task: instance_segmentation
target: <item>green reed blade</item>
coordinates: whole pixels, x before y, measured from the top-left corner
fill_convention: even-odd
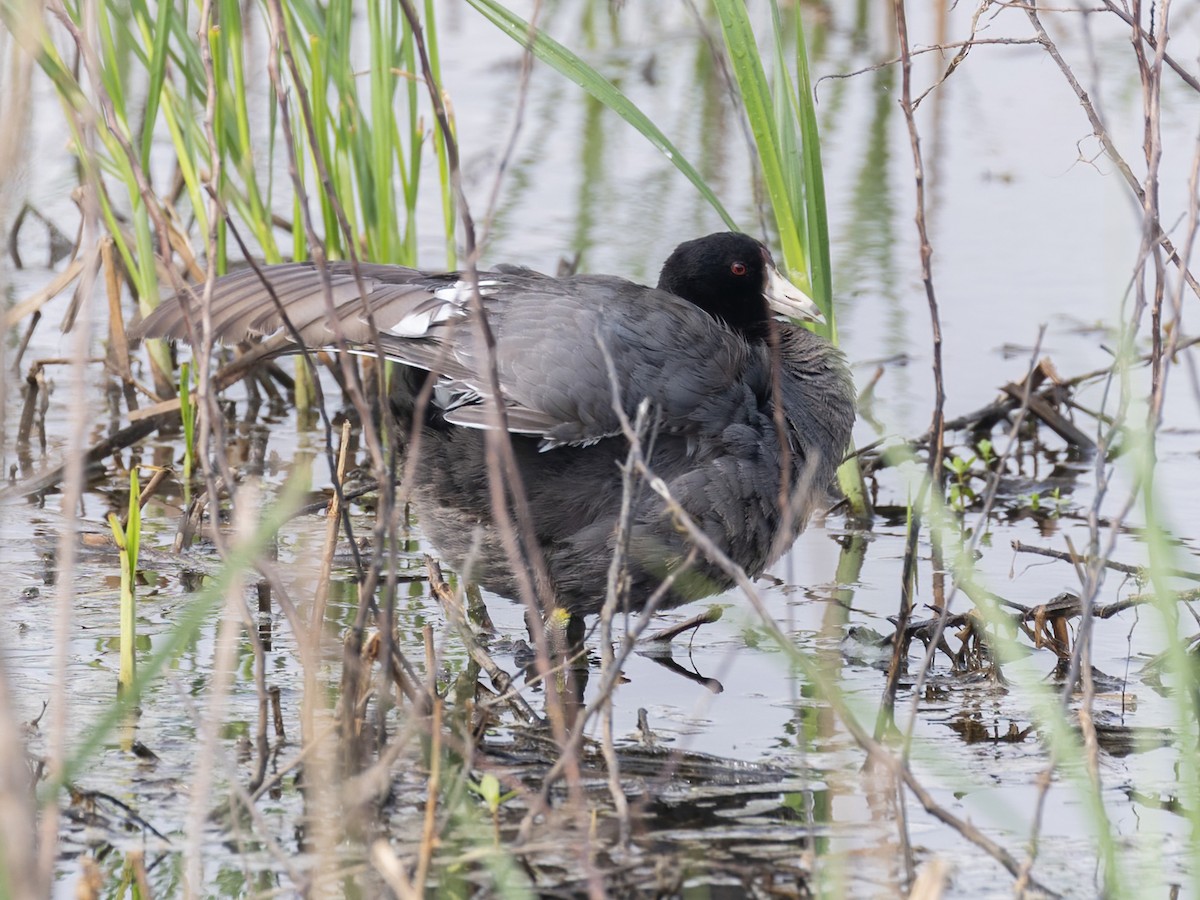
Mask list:
[[[795,15],[796,35],[796,62],[797,90],[787,90],[788,97],[797,99],[801,146],[808,247],[808,256],[813,299],[826,315],[831,338],[837,340],[836,318],[832,300],[832,269],[828,217],[819,132],[807,53],[806,38],[802,18],[797,10]],[[776,22],[779,16],[778,6],[773,1],[772,8]],[[777,41],[781,31],[777,25]]]
[[[624,119],[666,156],[679,171],[695,186],[731,229],[740,230],[734,220],[699,173],[662,132],[629,98],[607,79],[571,51],[525,21],[494,0],[466,0],[482,15],[523,46],[529,46],[535,56],[571,80]]]
[[[789,194],[787,177],[774,115],[774,102],[761,60],[757,41],[750,23],[744,0],[714,0],[714,6],[720,22],[732,69],[738,85],[759,156],[764,183],[774,214],[786,268],[799,287],[807,292],[811,290],[808,260],[797,224],[797,214]]]

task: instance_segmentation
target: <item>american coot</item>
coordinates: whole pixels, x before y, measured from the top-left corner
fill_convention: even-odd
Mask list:
[[[776,317],[820,318],[813,303],[779,274],[763,244],[743,234],[721,233],[683,243],[666,260],[656,289],[611,276],[550,277],[518,266],[478,272],[482,300],[495,338],[495,355],[514,451],[555,604],[571,614],[591,614],[602,606],[622,495],[621,471],[629,448],[613,406],[614,392],[604,346],[617,378],[621,405],[631,418],[643,397],[650,400],[655,431],[645,444],[650,466],[708,537],[754,577],[793,542],[814,506],[822,502],[849,441],[854,415],[853,387],[843,355],[823,338]],[[452,567],[498,594],[517,598],[519,589],[492,517],[484,436],[490,380],[482,337],[470,317],[470,290],[460,273],[433,274],[390,265],[360,265],[360,276],[378,335],[368,326],[356,280],[347,263],[329,264],[332,297],[343,333],[352,344],[405,364],[391,397],[403,423],[411,423],[423,379],[434,377],[436,389],[421,422],[414,482],[408,486],[424,532]],[[332,342],[321,275],[311,263],[264,266],[263,277],[248,269],[216,280],[212,306],[213,332],[226,341],[271,334],[280,352],[294,351],[292,329],[314,348]],[[656,494],[643,485],[634,498],[629,548],[628,606],[639,608],[690,550],[690,542]],[[664,599],[665,608],[731,587],[722,570],[700,556]],[[143,324],[147,337],[185,338],[184,301],[198,323],[199,302],[181,295],[162,304]],[[792,491],[788,516],[781,512],[781,473]],[[283,331],[282,308],[293,327]]]

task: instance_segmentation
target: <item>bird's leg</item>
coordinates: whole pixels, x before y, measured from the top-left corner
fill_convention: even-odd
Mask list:
[[[573,615],[563,608],[554,608],[547,613],[543,621],[543,627],[549,655],[552,663],[560,663],[582,648],[585,631],[583,617]],[[586,658],[584,664],[586,668]]]

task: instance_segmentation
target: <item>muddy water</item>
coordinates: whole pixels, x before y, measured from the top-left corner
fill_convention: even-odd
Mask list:
[[[1066,376],[1106,366],[1138,248],[1139,224],[1127,190],[1094,141],[1081,109],[1041,49],[1011,44],[978,48],[918,112],[929,182],[929,224],[944,339],[947,412],[957,416],[992,401],[1000,385],[1022,378],[1036,347]],[[782,843],[782,860],[809,868],[821,889],[853,896],[894,896],[902,870],[896,808],[862,777],[862,753],[762,630],[746,603],[730,592],[722,619],[675,646],[675,662],[709,681],[691,680],[646,656],[632,655],[616,698],[615,734],[632,745],[641,708],[657,740],[673,747],[776,766],[803,779],[780,784],[778,794],[798,793],[813,812],[809,831],[764,832],[763,818],[778,820],[779,801],[732,807],[721,830],[657,821],[650,827],[685,859],[703,859],[705,845],[738,840]],[[928,426],[932,396],[930,328],[913,227],[912,162],[898,101],[899,73],[886,69],[819,83],[840,334],[861,386],[882,366],[871,418],[860,422],[856,442],[919,434]],[[654,281],[660,261],[679,240],[723,227],[715,214],[645,141],[552,71],[537,66],[484,260],[517,262],[547,270],[578,252],[581,268]],[[1008,687],[952,675],[940,657],[915,719],[914,769],[938,801],[1019,856],[1025,853],[1045,751],[1036,730],[1012,739],[1035,723],[1030,687],[1050,678],[1055,657],[1043,649],[1005,667]],[[699,167],[745,229],[758,230],[745,140],[685,7],[653,12],[632,3],[616,17],[594,3],[585,16],[568,6],[551,9],[542,24],[618,83]],[[1143,728],[1144,744],[1100,755],[1105,805],[1128,873],[1156,896],[1190,876],[1186,820],[1156,804],[1174,793],[1179,744],[1158,745],[1158,729],[1178,730],[1174,707],[1139,672],[1163,646],[1159,617],[1146,610],[1099,623],[1093,665],[1105,675],[1095,713],[1102,724]],[[879,653],[851,634],[890,633],[899,598],[905,522],[882,517],[868,535],[862,568],[842,584],[837,571],[847,524],[836,514],[813,525],[759,587],[771,613],[803,650],[832,659],[850,704],[869,729],[884,682]],[[64,823],[60,893],[71,895],[85,850],[148,847],[154,885],[165,895],[176,888],[196,735],[212,673],[215,626],[209,626],[144,700],[136,734],[159,758],[147,764],[112,741],[76,781],[128,803],[173,843],[93,822]],[[1094,467],[1049,433],[1004,486],[1000,513],[988,524],[977,567],[988,589],[1031,607],[1079,585],[1070,565],[1012,553],[1012,540],[1059,549],[1088,545],[1084,516],[1094,496]],[[0,568],[8,578],[0,596],[0,643],[20,714],[32,720],[50,694],[52,553],[64,513],[52,495],[43,509],[10,502],[0,518]],[[518,90],[519,50],[464,7],[453,4],[440,19],[443,65],[458,119],[468,191],[479,209],[490,193]],[[81,729],[109,703],[116,675],[116,558],[102,549],[82,555],[69,657],[70,720]],[[1141,144],[1137,84],[1124,31],[1097,25],[1089,39],[1070,21],[1056,35],[1111,122],[1115,140],[1133,161]],[[1197,397],[1182,368],[1173,382],[1158,454],[1165,519],[1180,543],[1180,566],[1195,568]],[[1090,816],[1071,784],[1060,780],[1046,805],[1036,877],[1068,896],[1093,896],[1100,890]],[[1007,896],[1011,881],[998,865],[909,800],[904,814],[917,863],[951,861],[953,897]],[[149,645],[161,640],[188,599],[169,551],[178,505],[156,501],[148,507],[145,568],[156,575],[139,608],[140,629]],[[42,85],[25,184],[29,199],[71,233],[70,166],[49,123],[58,107]],[[817,76],[852,72],[893,56],[887,18],[873,7],[861,31],[841,9],[818,35]],[[209,827],[206,875],[215,894],[291,885],[262,848]],[[1194,136],[1196,97],[1168,75],[1164,91],[1163,221],[1185,213],[1186,149]],[[252,765],[239,750],[258,718],[248,650],[243,647],[217,769],[244,782]],[[321,440],[285,413],[270,425],[266,484],[276,489]],[[323,523],[302,518],[280,535],[279,559],[299,597],[310,588]],[[267,673],[292,723],[298,712],[300,675],[290,634],[279,616]],[[446,635],[444,616],[419,584],[400,604],[400,632],[416,660],[425,623]],[[497,663],[516,671],[512,642],[525,635],[519,609],[491,597]],[[47,446],[33,466],[57,462],[71,427],[61,369],[47,416]],[[262,807],[286,847],[301,803],[294,784]],[[421,219],[423,262],[440,267],[440,224],[432,195]],[[100,482],[86,497],[81,517],[99,534],[117,484]],[[914,489],[903,470],[881,474],[880,502],[902,508]],[[68,344],[43,322],[25,359],[65,355]],[[47,269],[9,272],[12,297],[21,299],[48,279]],[[1026,21],[1014,12],[996,18],[988,37],[1029,37]],[[949,56],[926,54],[914,68],[918,86],[937,78]],[[1114,573],[1099,596],[1102,604],[1130,595],[1137,587]],[[937,23],[913,11],[913,44],[934,43]],[[1115,514],[1130,478],[1118,465],[1104,514]],[[1128,535],[1117,543],[1117,558],[1141,565],[1146,550]],[[917,581],[919,604],[933,601],[927,543]],[[965,36],[970,10],[949,14],[949,40]],[[1195,37],[1178,28],[1172,52],[1193,59]],[[20,400],[9,382],[7,449]],[[1084,407],[1105,403],[1101,384],[1080,393]],[[329,483],[322,455],[315,454],[312,487]],[[392,832],[402,845],[414,839],[399,813]],[[99,375],[88,387],[96,410],[104,408]],[[349,600],[332,611],[338,626],[353,617]],[[664,627],[698,611],[687,608],[660,616]],[[447,666],[461,667],[454,641],[446,640]],[[331,640],[327,677],[336,684],[336,644]],[[88,433],[100,437],[108,421],[99,416]],[[115,873],[122,855],[102,857]],[[913,699],[902,689],[904,720]]]

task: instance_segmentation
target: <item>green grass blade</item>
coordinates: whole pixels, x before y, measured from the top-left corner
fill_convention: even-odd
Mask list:
[[[399,81],[400,14],[389,4],[373,0],[368,5],[368,18],[371,31],[370,101],[371,117],[368,153],[362,155],[359,164],[364,223],[369,240],[368,251],[371,258],[381,262],[406,262],[408,254],[402,250],[397,198],[392,174],[394,159],[404,168],[404,154],[399,144],[397,122],[394,107]],[[410,129],[415,133],[415,107],[409,108]],[[405,192],[406,221],[410,220],[409,195]],[[414,153],[420,142],[418,135],[413,140]]]
[[[394,138],[398,165],[402,175],[402,182],[405,186],[404,263],[415,266],[417,254],[417,237],[416,208],[424,143],[419,120],[419,84],[415,78],[408,78],[405,85],[409,142],[408,173],[404,174],[405,166],[398,129]],[[399,61],[404,71],[414,73],[418,70],[414,36],[405,19],[401,41]],[[427,19],[426,24],[427,49],[431,56],[431,66],[436,50],[436,38],[431,21]]]
[[[140,486],[136,466],[130,473],[130,493],[126,531],[126,547],[130,560],[131,571],[135,573],[137,568],[140,544],[141,521]]]
[[[136,596],[135,590],[141,527],[140,510],[140,490],[136,466],[130,473],[130,489],[127,522],[123,528],[116,514],[109,514],[109,522],[115,542],[119,550],[120,564],[119,629],[119,662],[118,693],[122,694],[130,689],[134,681],[136,669]]]
[[[148,70],[149,78],[141,139],[140,157],[142,167],[148,171],[150,166],[150,154],[166,70],[168,55],[168,43],[172,30],[168,21],[176,7],[173,2],[159,2],[155,24],[151,27],[149,11],[144,0],[135,0],[130,7],[143,35],[153,35]]]
[[[446,248],[446,267],[452,269],[457,266],[456,227],[456,211],[449,176],[446,136],[442,131],[440,122],[435,119],[433,140],[437,159]],[[431,67],[437,80],[441,82],[440,53],[438,43],[433,0],[426,0],[425,9],[426,31]],[[453,132],[453,113],[449,111],[451,128]]]
[[[814,300],[823,311],[829,324],[831,339],[837,340],[836,320],[832,300],[832,269],[827,205],[818,125],[807,55],[806,38],[802,18],[797,10],[796,14],[796,54],[797,90],[788,92],[789,96],[798,99],[807,227],[809,265]],[[773,10],[778,17],[778,9],[773,2]]]
[[[761,60],[758,46],[743,0],[714,0],[732,67],[759,155],[764,183],[774,214],[786,268],[799,287],[811,292],[808,258],[797,225],[797,210],[793,209],[779,136],[776,130],[774,110],[775,105]]]
[[[539,30],[532,29],[528,23],[494,0],[466,0],[478,12],[523,46],[530,46],[535,56],[581,87],[631,125],[665,155],[696,188],[732,230],[741,230],[700,174],[651,120],[611,82],[571,51]],[[797,241],[795,252],[803,254]]]
[[[313,129],[317,137],[317,150],[331,169],[330,176],[336,181],[336,158],[328,136],[333,127],[333,116],[328,103],[331,82],[330,69],[336,69],[336,53],[333,48],[336,30],[328,26],[322,36],[313,36],[310,43],[303,42],[294,24],[291,28],[293,46],[298,52],[301,42],[307,48],[311,47],[308,53],[311,75],[310,101]],[[313,191],[319,199],[326,251],[330,258],[339,258],[345,255],[342,247],[341,232],[332,206],[318,180]],[[304,147],[303,154],[307,157],[312,156],[313,148]],[[293,115],[298,121],[300,111],[297,103]],[[298,138],[295,143],[298,148],[308,142]],[[297,221],[303,221],[298,215]]]
[[[99,64],[103,85],[111,101],[116,121],[110,127],[126,128],[127,119],[124,86],[118,61],[121,55],[118,49],[118,39],[111,26],[109,11],[106,4],[100,3],[97,7],[97,25],[100,43]]]
[[[180,172],[200,235],[208,233],[208,211],[204,198],[200,174],[195,163],[200,157],[190,128],[192,117],[185,103],[171,85],[164,86],[161,110],[176,152]]]
[[[185,361],[180,367],[179,394],[181,420],[184,437],[184,457],[182,479],[185,508],[191,505],[191,485],[194,466],[195,444],[195,408],[191,399],[191,365]]]

